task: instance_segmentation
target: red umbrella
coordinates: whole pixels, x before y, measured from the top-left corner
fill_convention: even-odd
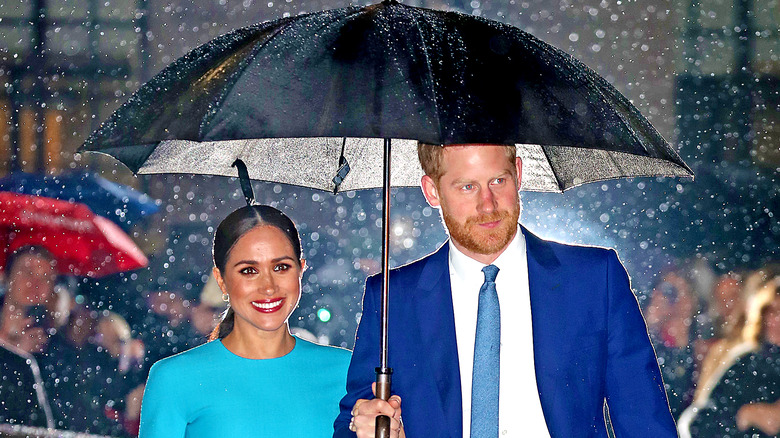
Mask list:
[[[120,228],[109,220],[94,214],[86,205],[49,198],[0,191],[0,268],[4,268],[8,256],[18,249],[28,245],[35,245],[45,247],[57,261],[57,268],[60,273],[91,277],[99,277],[115,273],[142,268],[148,264],[148,260],[140,249]]]

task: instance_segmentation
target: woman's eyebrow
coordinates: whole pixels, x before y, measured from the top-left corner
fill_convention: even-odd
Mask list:
[[[251,260],[247,259],[248,260],[241,260],[236,262],[233,266],[238,266],[243,264],[247,265],[251,265],[253,266],[258,264],[259,263],[255,260]]]
[[[246,265],[254,266],[259,264],[259,262],[255,260],[248,259],[242,260],[236,262],[233,266]],[[285,255],[271,260],[272,263],[277,263],[284,260],[296,261],[295,257]]]

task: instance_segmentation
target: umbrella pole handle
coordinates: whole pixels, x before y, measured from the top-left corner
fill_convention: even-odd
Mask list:
[[[391,397],[391,379],[392,369],[388,367],[388,318],[389,284],[389,238],[390,216],[390,198],[391,184],[390,173],[391,141],[388,137],[384,141],[383,220],[382,269],[383,279],[381,313],[380,341],[381,347],[380,367],[376,367],[376,397],[386,401]],[[390,438],[390,417],[382,415],[375,418],[375,438]]]
[[[392,369],[377,367],[376,370],[376,397],[385,401],[389,399],[391,395]],[[376,417],[375,424],[375,438],[390,438],[390,417],[383,415]]]

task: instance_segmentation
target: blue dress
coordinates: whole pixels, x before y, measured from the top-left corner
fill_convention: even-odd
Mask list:
[[[346,375],[351,355],[348,350],[322,346],[297,338],[292,352],[279,358],[258,360],[242,358],[232,353],[219,341],[212,341],[177,355],[159,361],[152,366],[143,397],[140,430],[140,438],[279,437],[331,437],[333,433],[333,422],[339,412],[339,401],[346,392]]]

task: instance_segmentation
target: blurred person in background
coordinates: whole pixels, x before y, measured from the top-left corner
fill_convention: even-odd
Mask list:
[[[205,342],[218,324],[227,307],[227,302],[223,301],[221,292],[214,276],[210,275],[199,296],[197,304],[192,307],[190,314],[190,322],[196,334],[203,338],[201,342]]]
[[[214,267],[213,274],[229,306],[224,318],[214,332],[210,342],[153,364],[142,401],[140,438],[198,437],[331,437],[333,432],[332,422],[338,413],[338,402],[345,392],[346,373],[350,355],[346,350],[318,345],[290,335],[288,319],[299,303],[302,277],[305,265],[301,252],[300,238],[294,223],[280,211],[269,206],[251,205],[235,211],[222,221],[215,232],[213,251]]]
[[[49,303],[55,300],[54,288],[57,278],[56,262],[45,248],[28,246],[19,249],[9,256],[4,270],[5,292],[0,298],[0,391],[2,402],[0,406],[0,422],[45,427],[55,427],[54,418],[38,361],[39,357],[32,355],[42,353],[48,345],[50,335],[47,329],[52,325],[52,316],[49,311]]]
[[[52,336],[46,352],[46,358],[41,360],[48,385],[49,394],[55,410],[61,412],[63,423],[56,427],[75,431],[118,436],[124,436],[122,426],[107,409],[124,397],[117,385],[118,373],[109,355],[93,343],[96,331],[98,312],[82,304],[77,304],[70,309],[68,322]]]
[[[713,290],[710,301],[709,312],[713,321],[714,331],[714,335],[716,339],[724,339],[730,337],[735,329],[739,331],[741,327],[736,327],[740,323],[739,319],[744,315],[745,305],[745,301],[743,295],[742,275],[735,272],[729,272],[719,277],[717,282]]]
[[[2,300],[2,310],[0,314],[0,341],[26,355],[30,366],[40,374],[40,387],[45,396],[36,398],[44,410],[50,411],[51,421],[45,426],[60,429],[91,433],[114,434],[121,431],[116,422],[105,415],[104,408],[110,401],[106,396],[108,386],[113,381],[112,372],[89,341],[95,323],[94,314],[83,306],[75,306],[66,289],[56,288],[57,274],[56,261],[45,248],[34,246],[19,248],[10,256],[6,265],[7,291]],[[30,397],[14,399],[4,393],[2,399],[7,409],[30,406]],[[26,379],[21,373],[7,373],[3,370],[4,379],[15,375]],[[2,364],[11,368],[10,361]]]
[[[3,274],[4,294],[0,296],[0,395],[2,399],[0,406],[0,423],[9,423],[43,427],[53,427],[51,409],[43,386],[39,367],[36,360],[31,353],[42,351],[48,341],[48,335],[35,319],[43,316],[41,311],[50,300],[57,274],[50,254],[45,249],[28,247],[21,249],[8,258]],[[33,306],[37,306],[37,310],[29,311]],[[29,280],[25,272],[29,272]]]
[[[6,269],[7,289],[2,301],[2,308],[0,312],[0,338],[7,343],[28,353],[41,353],[48,343],[50,334],[47,329],[51,328],[54,320],[51,311],[56,300],[54,289],[57,278],[56,262],[47,250],[41,247],[27,246],[19,249],[8,258]]]
[[[107,409],[107,415],[121,423],[125,433],[137,437],[140,421],[140,412],[141,402],[146,376],[143,370],[143,365],[146,352],[142,340],[132,338],[130,326],[122,316],[113,312],[104,311],[98,319],[94,340],[95,344],[110,356],[110,368],[116,370],[115,379],[112,385],[113,393],[119,397]]]
[[[113,312],[103,312],[98,321],[95,331],[95,344],[106,351],[117,363],[116,367],[118,372],[123,375],[140,368],[143,362],[145,354],[145,347],[141,340],[132,338],[130,326],[122,316]]]
[[[141,323],[139,332],[142,340],[147,349],[146,363],[150,365],[158,360],[184,351],[205,342],[205,338],[198,336],[190,322],[191,301],[186,298],[182,289],[172,285],[162,285],[156,290],[147,292],[146,299],[148,310]]]
[[[768,270],[761,270],[750,275],[745,282],[744,295],[745,304],[728,336],[720,340],[709,351],[704,361],[693,403],[683,413],[678,422],[681,437],[708,437],[775,436],[778,432],[773,424],[780,428],[780,405],[774,403],[774,409],[769,402],[776,402],[780,395],[780,358],[777,347],[780,343],[780,332],[776,331],[773,309],[780,304],[777,298],[778,277],[776,273],[770,275]],[[737,415],[742,406],[759,401],[758,407],[746,408],[744,417],[746,423],[737,428]],[[766,418],[753,417],[757,411],[765,414]],[[744,432],[755,425],[757,430]]]
[[[699,308],[698,300],[692,290],[688,281],[679,270],[671,270],[663,275],[653,288],[645,314],[649,332],[657,355],[670,405],[673,416],[677,419],[682,410],[691,402],[695,373],[695,359],[693,351],[693,343],[696,338],[696,330],[695,317]]]

